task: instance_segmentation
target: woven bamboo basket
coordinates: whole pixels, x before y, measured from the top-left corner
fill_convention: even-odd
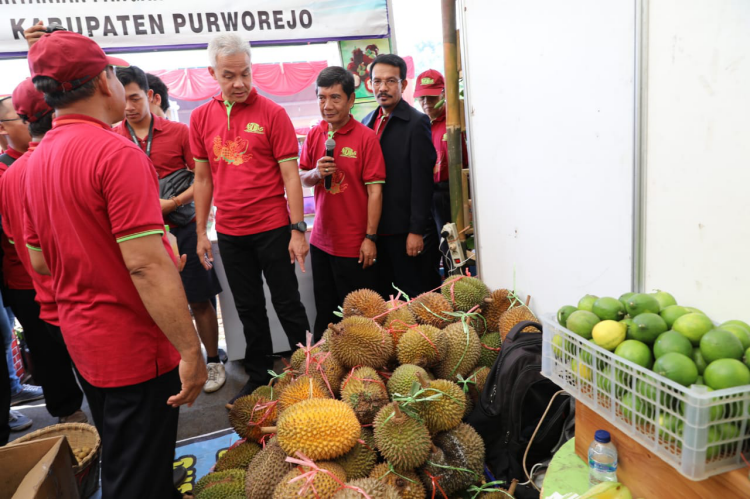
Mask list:
[[[15,440],[12,444],[27,442],[39,439],[66,436],[71,449],[87,447],[91,449],[87,456],[79,463],[74,460],[73,469],[79,488],[80,498],[85,499],[89,497],[98,489],[100,470],[99,460],[101,444],[101,440],[97,431],[93,425],[80,423],[66,423],[46,427],[23,436]]]

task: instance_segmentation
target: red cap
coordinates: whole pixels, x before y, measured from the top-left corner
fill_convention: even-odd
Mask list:
[[[60,83],[59,91],[69,91],[79,87],[95,78],[109,65],[120,67],[129,67],[128,63],[121,59],[107,56],[98,44],[88,37],[69,31],[60,30],[44,35],[35,43],[31,47],[28,53],[28,59],[32,78],[36,76],[43,76],[52,78]]]
[[[424,96],[439,96],[445,88],[445,84],[443,76],[440,72],[432,69],[429,69],[418,76],[416,80],[416,88],[413,96],[416,98]]]
[[[54,110],[44,101],[44,95],[35,88],[32,82],[31,78],[27,78],[14,89],[12,96],[12,104],[17,114],[25,116],[28,123],[33,123]]]

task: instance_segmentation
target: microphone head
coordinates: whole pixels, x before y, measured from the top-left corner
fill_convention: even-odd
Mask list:
[[[325,146],[327,150],[332,150],[334,149],[336,144],[334,140],[332,138],[328,138],[325,142]]]

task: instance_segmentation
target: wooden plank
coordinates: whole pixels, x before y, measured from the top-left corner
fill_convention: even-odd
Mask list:
[[[609,431],[618,452],[618,479],[630,489],[634,497],[649,499],[679,498],[684,499],[692,498],[701,499],[709,497],[727,499],[731,498],[750,497],[750,482],[749,475],[750,469],[742,468],[701,481],[693,481],[684,477],[671,466],[624,433],[609,423],[605,419],[582,403],[576,403],[575,451],[577,455],[588,461],[588,447],[593,440],[595,431],[601,429]]]

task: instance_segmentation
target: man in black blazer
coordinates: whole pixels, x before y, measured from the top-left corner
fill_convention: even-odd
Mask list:
[[[433,170],[436,160],[436,152],[431,140],[430,120],[426,115],[418,111],[401,98],[407,85],[405,61],[397,55],[385,54],[377,57],[371,64],[372,85],[379,107],[363,119],[363,123],[374,130],[379,138],[386,166],[386,182],[383,188],[383,207],[378,231],[377,258],[380,293],[386,296],[395,293],[392,284],[412,297],[440,286],[438,237],[431,213],[433,190]]]

